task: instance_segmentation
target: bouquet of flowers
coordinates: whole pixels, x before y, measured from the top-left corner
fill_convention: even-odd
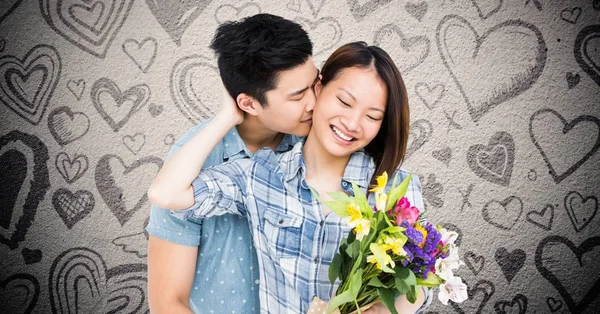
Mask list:
[[[342,243],[329,268],[329,278],[332,283],[339,277],[340,283],[335,295],[328,304],[327,313],[331,313],[337,309],[342,314],[358,312],[376,302],[381,302],[393,313],[397,313],[394,304],[395,297],[404,294],[411,303],[415,302],[419,292],[423,293],[422,287],[434,288],[439,287],[439,300],[446,305],[448,301],[461,302],[467,299],[467,287],[460,278],[452,274],[462,263],[459,258],[457,248],[454,243],[459,234],[419,220],[420,210],[410,204],[405,196],[411,176],[398,185],[396,179],[388,194],[384,190],[388,180],[387,172],[377,178],[377,185],[369,191],[375,193],[376,207],[370,208],[366,197],[357,185],[353,183],[354,197],[349,196],[342,192],[329,193],[333,201],[320,201],[341,217],[349,217],[348,223],[353,229]]]

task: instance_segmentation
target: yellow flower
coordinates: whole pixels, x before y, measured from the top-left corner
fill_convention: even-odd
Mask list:
[[[350,217],[349,224],[350,226],[354,227],[360,222],[358,221],[362,219],[362,214],[359,207],[357,207],[354,203],[350,203],[347,207],[347,210]]]
[[[388,179],[387,171],[386,173],[385,171],[382,175],[377,177],[376,182],[377,180],[377,185],[370,190],[370,192],[381,192],[385,187],[387,183]]]
[[[367,219],[359,219],[358,223],[354,229],[354,231],[356,235],[356,239],[360,241],[364,238],[364,236],[368,235],[370,231],[370,227],[371,221]]]
[[[406,252],[403,248],[404,243],[405,245],[406,240],[404,240],[392,237],[387,237],[385,240],[386,246],[387,248],[392,250],[393,253],[399,256],[406,256]]]
[[[389,265],[391,268],[395,268],[395,263],[390,256],[386,253],[386,249],[387,245],[383,244],[371,243],[369,248],[374,255],[367,256],[367,262],[375,264],[377,268],[381,270],[383,268],[380,262],[381,260],[385,266]]]

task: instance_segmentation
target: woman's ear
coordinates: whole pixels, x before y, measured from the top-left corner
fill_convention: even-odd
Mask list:
[[[314,88],[316,97],[317,96],[318,97],[321,92],[323,88],[323,86],[321,82],[321,80],[320,80],[315,84]]]
[[[243,93],[241,93],[237,96],[236,100],[238,107],[243,111],[251,115],[256,116],[258,115],[257,110],[257,106],[261,106],[256,99],[247,94]]]

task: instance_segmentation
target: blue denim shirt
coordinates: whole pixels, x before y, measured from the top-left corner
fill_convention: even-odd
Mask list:
[[[259,313],[259,272],[255,250],[247,219],[230,214],[204,219],[180,220],[173,216],[170,211],[152,205],[149,224],[146,229],[150,235],[181,245],[192,246],[199,246],[195,275],[190,296],[190,306],[195,313]],[[204,163],[204,167],[214,166],[230,160],[252,157],[252,153],[246,147],[235,127],[217,145]],[[189,131],[174,144],[166,158],[167,160],[192,137],[205,126],[208,121],[204,121]],[[286,135],[276,150],[278,153],[290,150],[300,138]]]

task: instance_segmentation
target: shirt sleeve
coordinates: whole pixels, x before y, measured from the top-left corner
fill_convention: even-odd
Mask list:
[[[150,235],[157,237],[161,239],[181,245],[190,246],[199,246],[202,229],[202,220],[184,220],[178,219],[168,210],[151,204],[151,212],[149,221],[146,230]]]
[[[177,218],[185,220],[223,215],[228,213],[246,216],[246,208],[245,201],[247,193],[246,188],[253,163],[251,159],[240,159],[209,168],[202,169],[201,173],[192,183],[195,203],[190,207],[186,209],[172,212]]]

